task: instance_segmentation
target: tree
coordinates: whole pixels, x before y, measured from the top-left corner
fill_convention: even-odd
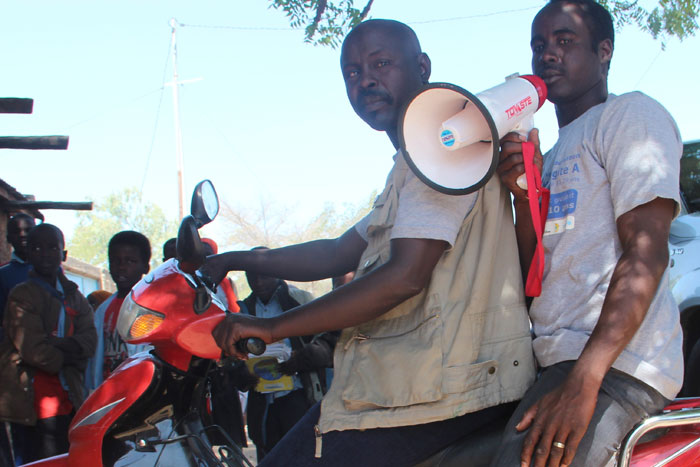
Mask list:
[[[225,230],[232,233],[221,243],[236,249],[248,249],[257,246],[265,246],[273,248],[324,238],[336,238],[349,229],[370,211],[377,192],[373,192],[366,201],[357,205],[345,204],[339,208],[329,204],[325,205],[322,210],[303,226],[293,222],[290,215],[291,208],[262,199],[257,209],[234,207],[222,202],[221,219],[226,225]],[[329,291],[331,287],[329,280],[308,283],[293,283],[297,286],[319,296]],[[250,290],[243,274],[233,274],[240,299],[248,295]]]
[[[596,0],[602,5],[606,7],[614,17],[617,29],[628,24],[634,24],[644,31],[650,33],[654,39],[660,39],[663,46],[669,37],[677,37],[681,40],[689,36],[694,36],[698,29],[697,19],[700,12],[700,3],[696,0],[660,0],[659,5],[651,9],[644,8],[636,1],[604,0]]]
[[[335,48],[349,30],[368,16],[374,0],[369,0],[362,9],[354,8],[354,0],[270,0],[272,7],[283,11],[288,18],[292,28],[305,28],[305,41],[319,45],[329,45]],[[698,28],[697,18],[700,12],[699,0],[659,0],[658,5],[649,9],[644,7],[635,0],[596,0],[610,11],[614,18],[618,29],[627,24],[634,24],[662,42],[662,48],[670,37],[677,37],[681,40],[689,36],[694,36]]]
[[[374,0],[368,0],[365,6],[362,10],[353,7],[354,0],[340,0],[336,1],[318,0],[271,0],[273,8],[282,10],[289,19],[292,28],[305,28],[305,41],[320,45],[329,45],[334,48],[338,45],[349,30],[366,18]]]
[[[135,188],[127,188],[122,191],[114,193],[97,202],[93,211],[78,213],[78,225],[73,236],[68,244],[69,255],[91,264],[106,268],[108,263],[107,256],[107,248],[109,241],[113,235],[122,230],[135,230],[144,234],[151,243],[152,249],[151,268],[160,262],[162,245],[167,239],[176,236],[178,225],[176,221],[168,219],[162,209],[158,206],[143,200],[139,191]]]

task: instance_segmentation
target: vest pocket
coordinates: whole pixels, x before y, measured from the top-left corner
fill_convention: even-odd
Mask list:
[[[465,392],[479,388],[489,384],[499,377],[499,362],[496,360],[489,360],[462,366],[447,367],[445,371],[444,392],[448,394]]]
[[[442,384],[442,322],[438,315],[432,315],[416,325],[402,332],[394,326],[387,326],[395,332],[382,334],[381,329],[376,329],[373,335],[358,334],[347,343],[346,364],[350,367],[349,380],[342,393],[342,398],[347,410],[355,411],[378,408],[402,407],[436,401],[443,397]]]

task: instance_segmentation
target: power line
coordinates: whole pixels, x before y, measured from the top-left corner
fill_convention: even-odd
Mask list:
[[[663,51],[661,48],[649,65],[642,75],[640,77],[636,84],[635,83],[634,89],[638,89],[640,84],[644,78],[651,69]]]
[[[146,93],[131,100],[112,107],[102,112],[97,113],[90,117],[79,121],[70,125],[66,127],[66,131],[82,125],[90,122],[97,119],[109,114],[117,110],[128,106],[138,101],[143,99],[162,89],[160,88],[156,88]]]
[[[466,20],[487,17],[520,12],[539,9],[543,6],[539,4],[518,9],[503,10],[495,12],[456,17],[442,18],[418,21],[408,21],[407,24],[424,24],[444,22]],[[297,31],[300,29],[294,28],[280,28],[270,27],[248,26],[209,25],[199,24],[195,24],[177,23],[181,27],[185,27],[205,29],[243,30],[244,31]]]
[[[240,26],[214,25],[191,24],[179,23],[178,22],[178,26],[183,27],[197,28],[204,29],[218,29],[233,30],[256,31],[297,31],[296,29],[288,28],[257,27],[253,26],[252,27]]]
[[[535,9],[539,9],[543,6],[540,4],[536,5],[518,9],[504,10],[496,12],[472,15],[466,16],[437,19],[418,21],[413,21],[407,23],[409,24],[425,24],[443,22],[455,21],[480,18],[512,13],[521,12]]]
[[[150,146],[147,156],[144,172],[141,185],[139,192],[142,197],[143,191],[154,147],[156,134],[159,121],[160,112],[165,86],[166,74],[170,56],[170,50],[171,44],[169,40],[165,63],[163,69],[161,91],[158,103],[155,122],[154,124]]]

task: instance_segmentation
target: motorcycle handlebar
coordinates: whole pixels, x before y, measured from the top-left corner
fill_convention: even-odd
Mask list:
[[[265,352],[266,348],[266,343],[261,339],[253,337],[244,339],[238,341],[235,345],[238,351],[242,353],[250,353],[256,355],[260,355]]]

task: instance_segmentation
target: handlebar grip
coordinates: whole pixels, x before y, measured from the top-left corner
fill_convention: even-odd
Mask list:
[[[265,352],[266,348],[266,344],[263,340],[259,338],[252,337],[250,338],[242,339],[235,344],[238,351],[242,353],[250,353],[256,355],[260,355]]]

